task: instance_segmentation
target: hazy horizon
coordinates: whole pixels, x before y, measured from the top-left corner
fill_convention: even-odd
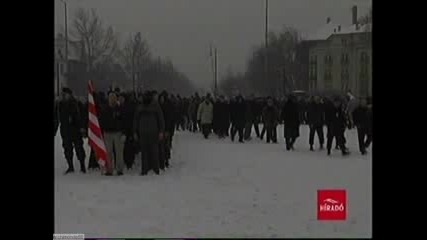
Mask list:
[[[78,7],[95,8],[104,22],[113,26],[120,35],[122,42],[132,32],[140,32],[147,41],[153,54],[165,58],[170,58],[179,71],[185,73],[196,86],[202,88],[208,88],[212,82],[212,76],[209,58],[209,45],[211,41],[218,47],[218,74],[220,79],[229,66],[236,72],[244,72],[248,57],[252,54],[252,48],[264,42],[265,20],[265,0],[128,0],[124,1],[116,0],[74,0],[68,2],[68,17],[69,31],[72,26],[72,20],[75,11]],[[326,23],[326,18],[331,16],[332,22],[347,25],[351,23],[351,7],[357,4],[359,17],[367,13],[372,4],[372,0],[269,0],[269,30],[276,32],[288,26],[298,29],[304,36],[314,31]],[[64,8],[60,0],[55,0],[55,35],[64,23]]]

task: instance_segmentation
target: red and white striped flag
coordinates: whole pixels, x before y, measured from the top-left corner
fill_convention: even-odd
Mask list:
[[[89,118],[89,127],[88,134],[89,144],[95,152],[95,154],[98,160],[99,165],[101,166],[102,170],[107,170],[107,171],[111,169],[111,162],[108,156],[106,148],[101,129],[99,123],[97,115],[96,107],[93,95],[94,90],[93,86],[92,81],[89,80],[88,104]]]

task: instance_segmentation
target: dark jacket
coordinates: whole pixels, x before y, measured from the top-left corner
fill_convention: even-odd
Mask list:
[[[246,106],[245,119],[248,123],[249,122],[253,121],[255,117],[254,113],[255,101],[253,100],[247,100],[246,102]]]
[[[325,121],[325,112],[324,107],[321,103],[317,103],[313,102],[308,106],[307,116],[308,124],[310,125],[319,126],[323,126]]]
[[[263,111],[262,113],[263,119],[263,123],[268,127],[273,127],[277,125],[279,119],[278,110],[274,105],[272,106],[266,106]]]
[[[367,116],[367,133],[372,135],[373,134],[372,130],[373,132],[373,116],[372,107],[370,107],[369,109],[368,107]]]
[[[60,128],[61,136],[67,136],[70,134],[79,133],[80,129],[84,129],[85,127],[84,121],[79,104],[76,99],[73,98],[68,101],[62,100],[56,104],[55,112],[58,115],[54,118],[55,130],[56,133],[59,126]]]
[[[346,122],[347,120],[346,115],[341,105],[337,109],[331,102],[327,107],[325,113],[325,117],[326,125],[330,128],[338,130],[344,130],[346,127]]]
[[[221,102],[219,105],[220,109],[220,125],[226,127],[224,126],[228,126],[230,122],[230,115],[229,104],[225,102]]]
[[[213,121],[212,119],[213,129],[215,130],[220,126],[221,112],[222,111],[221,107],[221,103],[218,99],[213,105]]]
[[[122,105],[123,114],[123,118],[124,130],[126,134],[126,136],[133,137],[133,124],[134,116],[136,109],[137,104],[134,102],[130,100],[126,100],[123,106]]]
[[[284,121],[285,127],[287,126],[291,127],[295,127],[299,126],[300,122],[299,112],[298,110],[298,106],[296,102],[292,100],[288,100],[285,104],[282,111],[282,115],[281,119]]]
[[[253,107],[253,112],[254,118],[255,120],[260,121],[260,119],[262,114],[263,108],[263,102],[260,100],[256,100],[255,102],[254,100]]]
[[[175,125],[175,116],[173,103],[167,98],[165,96],[164,102],[162,103],[160,103],[160,108],[161,107],[164,119],[165,129],[165,131],[171,133],[174,131]]]
[[[191,120],[196,121],[197,119],[197,103],[195,101],[191,101],[193,102],[190,102],[188,109],[188,116],[189,116]]]
[[[246,104],[242,97],[237,97],[237,98],[230,108],[232,121],[233,125],[237,127],[238,128],[243,128],[245,124],[245,123]],[[239,98],[241,101],[240,103],[238,100]]]
[[[369,108],[360,106],[354,109],[352,116],[354,125],[359,126],[357,127],[367,128],[368,126],[369,119],[368,114],[368,109]]]
[[[109,105],[105,105],[101,108],[100,117],[100,125],[103,132],[120,132],[124,134],[126,134],[125,127],[125,114],[123,106],[118,106],[118,105],[113,107]]]
[[[140,141],[158,142],[159,133],[165,132],[165,123],[163,114],[162,110],[160,106],[156,101],[153,101],[147,105],[143,104],[139,105],[135,113],[134,122],[134,131],[137,135]]]

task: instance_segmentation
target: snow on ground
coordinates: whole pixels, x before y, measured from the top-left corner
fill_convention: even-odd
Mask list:
[[[352,153],[349,157],[342,157],[339,151],[334,151],[329,158],[324,151],[308,152],[308,130],[306,126],[301,126],[301,135],[296,144],[296,152],[285,151],[282,126],[278,130],[280,144],[267,144],[258,139],[242,144],[236,142],[232,143],[230,139],[220,140],[214,136],[207,140],[203,139],[200,133],[177,132],[174,141],[172,168],[161,175],[138,176],[139,170],[127,171],[124,176],[105,177],[96,172],[86,174],[62,175],[66,168],[66,162],[63,157],[60,136],[55,137],[55,233],[85,233],[87,237],[154,237],[158,238],[209,237],[227,238],[238,237],[281,237],[285,238],[308,237],[348,237],[367,238],[372,236],[372,209],[372,180],[371,153],[364,157],[358,152],[357,134],[354,130],[346,132],[347,145]],[[317,189],[347,189],[347,221],[317,221]],[[75,159],[76,170],[79,165]]]

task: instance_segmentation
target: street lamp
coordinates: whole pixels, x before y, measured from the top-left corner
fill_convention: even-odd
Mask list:
[[[268,0],[266,0],[265,3],[265,81],[268,81]]]
[[[61,0],[61,1],[64,5],[64,16],[65,34],[65,70],[67,78],[67,82],[68,80],[68,68],[69,70],[68,61],[68,28],[67,11],[67,2],[65,0]]]

